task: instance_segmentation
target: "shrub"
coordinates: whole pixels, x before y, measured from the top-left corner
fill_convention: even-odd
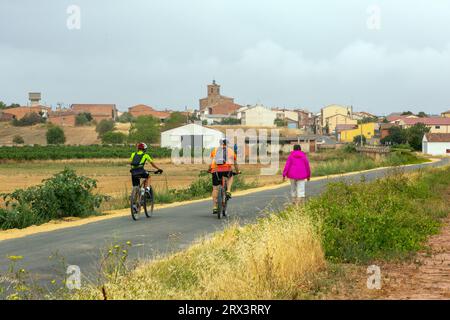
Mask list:
[[[241,119],[229,118],[224,118],[226,119],[222,119],[221,124],[222,125],[240,125],[241,123]]]
[[[29,112],[31,113],[27,113],[23,118],[19,120],[15,119],[11,123],[15,126],[31,126],[39,123],[43,123],[44,121],[44,119],[38,114],[34,112]]]
[[[71,216],[78,217],[82,217],[97,213],[95,211],[106,197],[102,195],[94,194],[94,190],[97,186],[96,180],[81,176],[77,176],[73,170],[66,168],[65,170],[55,175],[51,178],[43,181],[41,185],[31,187],[27,189],[20,189],[8,194],[3,194],[3,197],[6,202],[7,209],[0,210],[0,229],[17,228],[23,228],[33,224],[40,224],[51,220]]]
[[[97,134],[98,132],[99,137],[102,137],[105,133],[110,132],[114,130],[115,124],[113,120],[109,120],[103,119],[97,124],[96,129]]]
[[[135,119],[129,112],[125,112],[119,116],[118,121],[121,123],[130,123],[134,121]]]
[[[50,144],[64,144],[66,140],[65,135],[63,129],[57,126],[51,126],[47,131],[46,135],[47,143]]]
[[[91,114],[86,112],[82,112],[84,113],[81,113],[76,116],[75,123],[78,126],[82,126],[87,124],[91,122],[93,119]]]
[[[167,130],[182,126],[182,125],[186,124],[186,120],[187,120],[186,116],[184,115],[180,112],[172,112],[169,117],[165,120],[164,126],[164,130]]]
[[[363,135],[358,135],[354,137],[353,142],[354,143],[360,145],[361,145],[361,141],[362,139],[362,144],[366,144],[366,137]]]
[[[278,127],[286,127],[287,125],[287,121],[282,119],[277,118],[277,119],[274,120],[274,124]]]
[[[113,144],[122,144],[126,141],[127,137],[126,135],[120,132],[107,132],[101,137],[102,143]]]
[[[129,132],[129,142],[135,143],[140,142],[151,143],[155,143],[159,141],[160,135],[160,123],[159,119],[157,119],[151,116],[139,116],[131,126]]]
[[[24,140],[22,136],[18,135],[15,135],[13,138],[13,143],[16,144],[24,144]]]

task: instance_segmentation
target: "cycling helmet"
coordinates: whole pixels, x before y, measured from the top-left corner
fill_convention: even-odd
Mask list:
[[[137,146],[138,150],[141,150],[146,151],[148,147],[147,146],[145,143],[139,143]]]

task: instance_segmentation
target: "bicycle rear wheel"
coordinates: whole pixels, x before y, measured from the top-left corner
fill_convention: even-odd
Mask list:
[[[135,186],[135,187],[132,188],[130,199],[130,207],[132,219],[136,221],[137,220],[139,219],[140,209],[140,187]]]
[[[226,197],[226,195],[223,187],[219,185],[218,190],[218,196],[217,200],[218,204],[218,219],[221,219],[224,211],[225,211]]]
[[[145,195],[143,201],[143,205],[145,214],[147,218],[150,218],[151,217],[153,213],[154,203],[154,194],[151,185],[149,191],[145,192]]]

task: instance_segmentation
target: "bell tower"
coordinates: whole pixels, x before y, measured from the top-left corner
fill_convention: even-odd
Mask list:
[[[215,80],[213,80],[212,84],[208,85],[208,97],[215,97],[220,96],[220,85],[217,84]]]

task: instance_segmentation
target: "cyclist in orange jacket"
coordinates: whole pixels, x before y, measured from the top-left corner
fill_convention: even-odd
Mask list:
[[[231,188],[233,183],[233,179],[232,168],[234,166],[236,172],[239,173],[239,169],[237,163],[237,158],[236,154],[233,149],[227,146],[228,142],[226,138],[220,140],[221,146],[217,147],[213,149],[210,155],[212,161],[210,166],[208,170],[212,175],[212,179],[213,189],[212,193],[213,205],[213,214],[218,214],[218,187],[222,182],[223,177],[228,177],[228,183],[227,198],[230,199],[231,197]]]

